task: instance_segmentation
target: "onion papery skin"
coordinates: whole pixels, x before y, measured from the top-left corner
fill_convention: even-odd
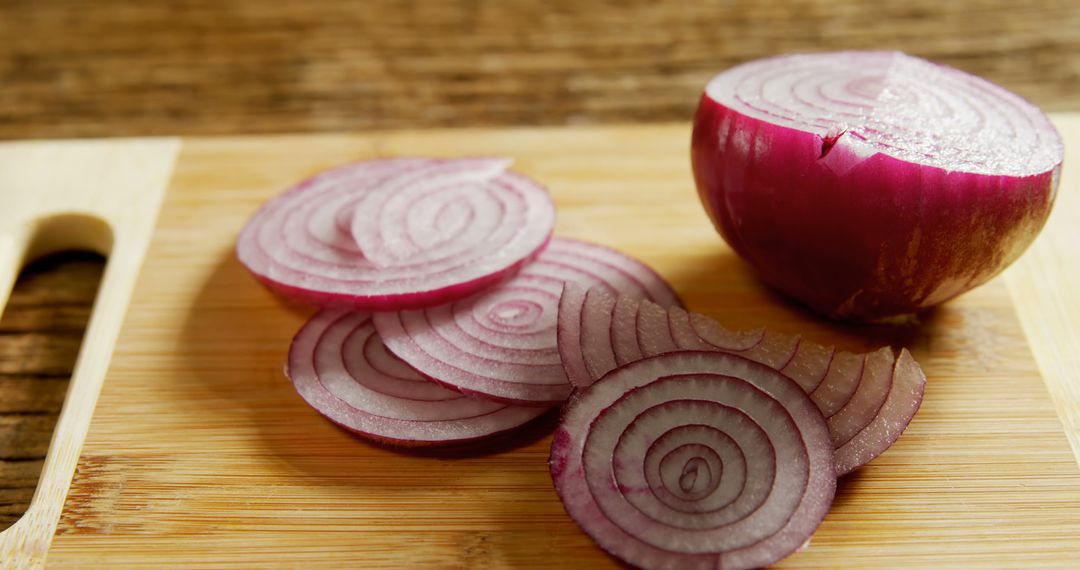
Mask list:
[[[618,368],[593,385],[575,393],[564,410],[563,420],[553,439],[550,466],[555,487],[570,517],[607,552],[639,568],[739,569],[767,566],[801,547],[824,518],[835,493],[834,452],[821,413],[793,381],[768,367],[734,355],[715,352],[680,351],[647,358]]]
[[[1027,102],[997,86],[955,70],[899,54],[850,52],[758,60],[718,75],[699,101],[692,138],[692,167],[700,200],[721,237],[770,285],[829,318],[870,322],[915,313],[947,300],[987,281],[1019,257],[1043,227],[1054,201],[1063,153],[1060,136],[1045,116]],[[934,148],[922,159],[908,151],[896,152],[860,139],[873,115],[841,117],[853,107],[823,110],[821,116],[803,115],[790,120],[769,116],[726,96],[717,101],[712,85],[726,82],[725,74],[783,73],[813,65],[837,69],[838,81],[880,69],[879,81],[908,89],[920,72],[927,75],[926,81],[950,81],[975,91],[989,117],[1001,107],[1030,124],[1034,135],[1032,164],[973,164],[945,156],[949,149]],[[811,101],[828,108],[829,101]]]

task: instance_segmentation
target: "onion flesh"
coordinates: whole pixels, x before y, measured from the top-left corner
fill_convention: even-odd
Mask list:
[[[439,263],[448,259],[458,259],[461,264],[496,264],[502,259],[525,259],[546,242],[554,221],[554,209],[546,192],[533,181],[508,171],[512,161],[506,158],[465,158],[461,159],[433,161],[392,178],[366,192],[356,204],[350,232],[364,256],[378,267]],[[542,228],[532,233],[527,228]]]
[[[468,296],[507,278],[538,253],[550,238],[555,218],[554,205],[544,187],[520,175],[496,170],[505,168],[508,161],[492,159],[441,160],[413,158],[364,161],[323,172],[269,201],[246,223],[237,241],[237,258],[263,283],[286,298],[327,307],[361,310],[392,310],[425,306]],[[420,179],[434,185],[454,179],[453,192],[443,192],[429,200],[406,201],[405,206],[417,205],[413,211],[391,199],[393,207],[376,210],[392,218],[371,220],[372,231],[396,225],[398,233],[378,243],[387,247],[371,247],[372,258],[366,255],[352,233],[360,205]],[[401,252],[400,243],[410,243],[423,248],[410,257]],[[472,186],[448,173],[474,173]],[[484,223],[469,224],[482,211]]]
[[[325,310],[311,318],[297,334],[290,349],[287,373],[301,397],[318,412],[342,427],[375,441],[404,446],[440,445],[460,443],[488,437],[518,427],[544,413],[544,408],[513,406],[470,398],[432,383],[385,349],[368,314],[333,310]]]
[[[672,289],[653,271],[643,264],[610,248],[576,240],[555,237],[546,249],[513,278],[489,290],[459,301],[418,310],[376,313],[373,321],[388,348],[422,373],[457,390],[502,402],[527,405],[550,406],[563,402],[571,391],[557,346],[557,315],[563,284],[569,282],[635,298],[648,298],[665,306],[680,303]]]
[[[681,351],[647,358],[617,368],[597,383],[576,393],[567,406],[552,445],[550,466],[556,489],[570,517],[606,551],[640,568],[755,568],[773,563],[801,547],[819,525],[831,504],[836,484],[832,446],[820,411],[794,381],[768,367],[729,353]]]
[[[687,312],[677,307],[665,309],[647,301],[625,297],[614,298],[600,289],[584,290],[577,284],[566,284],[563,295],[569,300],[560,306],[558,347],[568,376],[577,387],[587,387],[621,364],[619,354],[633,354],[631,347],[645,357],[677,350],[716,350],[739,355],[777,370],[795,381],[810,397],[826,418],[832,440],[837,449],[837,473],[843,475],[864,464],[883,452],[897,440],[918,410],[927,379],[905,348],[897,359],[888,346],[868,354],[854,354],[819,345],[794,336],[767,330],[731,331],[705,315]],[[637,313],[633,319],[626,315],[616,318],[616,306],[624,313]],[[632,319],[637,326],[626,326]]]
[[[1044,225],[1054,200],[1063,156],[1062,139],[1045,115],[1034,106],[1002,88],[961,71],[893,52],[843,52],[783,56],[749,62],[719,74],[708,84],[697,111],[692,142],[692,164],[699,195],[716,228],[732,248],[755,268],[764,281],[828,317],[872,321],[912,314],[949,299],[990,279],[1024,251]]]

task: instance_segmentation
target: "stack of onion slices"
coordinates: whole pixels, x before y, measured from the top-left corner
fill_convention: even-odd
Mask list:
[[[238,239],[237,256],[260,281],[279,294],[322,307],[294,337],[286,370],[301,398],[335,424],[375,441],[400,447],[458,444],[507,433],[570,399],[552,447],[552,476],[569,513],[606,550],[641,567],[752,567],[776,561],[804,543],[824,516],[834,493],[836,476],[867,462],[894,442],[918,407],[925,379],[906,351],[894,359],[889,349],[857,356],[766,331],[732,332],[704,316],[685,311],[673,289],[651,268],[611,248],[552,235],[555,209],[544,187],[507,169],[510,161],[490,158],[449,160],[406,158],[357,163],[320,174],[271,201],[251,218]]]

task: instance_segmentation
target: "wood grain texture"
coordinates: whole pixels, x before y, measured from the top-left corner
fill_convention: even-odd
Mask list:
[[[124,140],[0,144],[0,306],[6,305],[19,270],[26,260],[38,259],[62,250],[83,249],[110,256],[82,346],[75,361],[65,401],[56,420],[43,414],[6,414],[0,417],[0,456],[4,456],[3,474],[10,474],[17,483],[0,496],[4,505],[18,505],[30,474],[25,469],[12,469],[12,464],[24,462],[39,469],[38,483],[24,515],[0,533],[0,560],[5,568],[42,568],[70,484],[132,288],[150,238],[179,143],[173,139],[128,139]],[[77,345],[53,335],[44,343],[26,345],[51,347],[56,361],[72,358],[71,350]],[[0,372],[20,371],[22,366],[2,366],[18,358],[2,353]],[[52,430],[51,440],[31,437]],[[17,514],[4,508],[5,517]]]
[[[311,0],[300,3],[247,0],[150,2],[65,0],[0,0],[0,139],[164,134],[168,135],[339,130],[405,127],[596,123],[683,120],[690,116],[702,86],[718,70],[743,60],[780,52],[857,48],[900,49],[948,63],[997,81],[1051,110],[1080,110],[1080,4],[1069,0],[989,0],[880,2],[820,0],[776,1],[745,0],[679,1],[504,1]],[[31,412],[62,397],[71,364],[69,353],[54,355],[52,338],[71,339],[66,324],[90,309],[86,293],[98,279],[65,262],[48,285],[29,285],[47,300],[31,311],[19,309],[4,314],[20,320],[19,330],[0,335],[0,353],[17,356],[13,381],[0,376],[0,414]],[[63,298],[82,294],[82,300],[69,305]]]
[[[855,48],[902,49],[984,75],[1053,110],[1080,110],[1080,38],[1080,5],[1067,0],[938,2],[928,0],[894,3],[805,0],[784,3],[741,0],[685,3],[674,0],[654,2],[485,2],[450,0],[443,2],[314,0],[302,3],[266,3],[253,0],[191,1],[163,3],[0,0],[0,138],[316,131],[375,128],[683,120],[691,113],[701,86],[718,69],[749,58],[785,51]],[[0,373],[0,418],[55,411],[64,392],[73,345],[69,325],[89,311],[89,298],[70,304],[63,300],[93,287],[95,272],[69,268],[59,279],[28,289],[44,299],[32,310],[4,313],[15,329],[0,335],[0,347],[8,372]],[[25,473],[38,470],[43,458],[8,464],[0,457],[0,486],[6,487],[0,500],[0,528],[28,503],[32,490]],[[52,426],[35,423],[41,430],[22,430],[28,448],[47,438]]]
[[[1074,172],[1080,162],[1080,144],[1073,143],[1065,149],[1066,178],[1058,195],[1049,221],[1033,246],[1004,275],[1022,325],[1055,403],[1076,457],[1080,463],[1080,326],[1076,323],[1080,313],[1080,252],[1076,251],[1080,237],[1080,186]],[[1056,122],[1063,132],[1080,132],[1080,114],[1060,117]]]
[[[0,530],[15,522],[29,506],[52,433],[64,399],[82,335],[90,315],[90,309],[101,274],[101,257],[93,254],[74,254],[59,258],[54,256],[32,263],[21,273],[0,319]]]
[[[843,326],[822,322],[766,290],[716,236],[698,205],[686,163],[687,125],[558,129],[466,130],[259,138],[194,139],[186,142],[131,306],[49,558],[54,568],[147,568],[151,567],[334,568],[358,563],[374,568],[522,568],[617,567],[564,515],[546,471],[552,419],[539,422],[517,438],[456,452],[407,453],[369,445],[335,428],[304,404],[281,373],[289,340],[307,315],[280,303],[246,274],[231,252],[237,231],[259,204],[288,185],[328,166],[372,156],[402,154],[460,155],[500,153],[517,157],[516,169],[549,183],[560,209],[557,233],[614,245],[648,262],[669,279],[690,306],[735,327],[769,326],[856,351],[886,343],[910,348],[930,378],[923,407],[900,442],[870,465],[842,482],[835,505],[808,549],[783,561],[785,568],[1073,568],[1080,553],[1080,473],[1018,319],[1012,297],[1001,278],[928,314],[920,325],[904,328]],[[1075,176],[1061,190],[1080,188]]]
[[[741,61],[783,52],[843,49],[900,49],[986,76],[1052,110],[1080,110],[1080,4],[1071,0],[984,0],[879,2],[872,0],[810,0],[516,1],[314,0],[270,3],[260,0],[191,0],[164,2],[53,0],[46,2],[0,0],[0,138],[340,131],[406,127],[556,124],[688,120],[706,81],[719,70]]]

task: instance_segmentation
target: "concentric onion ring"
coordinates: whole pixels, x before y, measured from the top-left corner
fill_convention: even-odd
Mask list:
[[[297,334],[290,350],[287,373],[299,394],[317,411],[344,428],[378,441],[406,446],[452,444],[487,437],[519,426],[544,413],[544,408],[512,406],[469,398],[430,381],[386,350],[368,314],[327,310],[313,317]]]
[[[847,147],[862,157],[881,152],[904,161],[943,168],[948,171],[995,175],[1028,176],[1049,171],[1061,162],[1059,138],[1043,113],[1022,98],[988,81],[899,52],[843,52],[822,54],[800,54],[753,61],[719,74],[706,88],[708,97],[736,112],[781,126],[820,135],[823,156]],[[845,162],[836,168],[851,168],[855,162]]]
[[[1043,227],[1054,202],[1064,153],[1062,140],[1045,113],[1004,88],[958,70],[896,52],[840,52],[780,56],[748,62],[720,73],[707,85],[696,114],[691,156],[696,185],[703,205],[723,239],[756,269],[762,280],[830,318],[870,321],[909,316],[950,299],[988,280],[1018,258]]]
[[[264,284],[279,293],[298,300],[324,306],[368,310],[388,310],[419,307],[467,296],[508,277],[540,250],[550,237],[555,217],[554,207],[545,189],[523,176],[501,171],[508,162],[495,159],[438,160],[409,158],[361,162],[321,173],[268,202],[248,222],[238,238],[237,253],[241,262]],[[405,236],[428,248],[424,253],[386,263],[386,251],[376,248],[379,264],[363,254],[352,233],[359,204],[371,195],[381,195],[421,176],[437,185],[450,171],[457,172],[460,183],[467,172],[475,179],[488,180],[475,193],[464,192],[469,184],[458,184],[454,192],[440,194],[440,199],[413,212],[417,216],[398,221]],[[478,204],[483,204],[483,220],[476,219]],[[466,233],[471,239],[465,243],[453,239]],[[486,244],[498,245],[497,256]]]
[[[560,306],[558,347],[569,379],[575,386],[587,387],[618,366],[636,359],[678,350],[717,350],[739,355],[779,371],[795,381],[808,394],[824,415],[837,452],[837,473],[844,475],[881,454],[898,439],[919,408],[926,381],[925,376],[905,349],[897,360],[888,346],[868,354],[855,354],[805,341],[799,337],[762,329],[747,331],[731,331],[705,315],[687,312],[677,307],[665,309],[645,300],[621,296],[616,298],[600,288],[584,290],[579,284],[567,283]]]
[[[401,265],[437,264],[453,258],[460,264],[478,264],[494,271],[507,260],[518,260],[528,257],[546,242],[554,223],[554,209],[548,193],[534,181],[507,170],[512,161],[505,158],[470,158],[430,162],[386,181],[365,194],[356,205],[350,232],[366,258],[379,267],[393,267]]]
[[[568,513],[603,549],[640,568],[757,568],[779,560],[805,543],[826,515],[835,491],[834,457],[825,422],[816,406],[792,380],[768,367],[728,353],[680,351],[648,358],[619,367],[594,385],[575,394],[567,406],[552,445],[551,468],[554,483]]]
[[[549,406],[564,401],[571,391],[556,344],[556,330],[559,299],[564,282],[573,282],[639,298],[648,298],[665,305],[679,304],[677,296],[657,274],[639,262],[611,249],[582,241],[554,238],[546,249],[512,279],[490,290],[457,302],[420,310],[376,314],[374,318],[377,329],[389,349],[425,375],[459,390],[506,402]]]

